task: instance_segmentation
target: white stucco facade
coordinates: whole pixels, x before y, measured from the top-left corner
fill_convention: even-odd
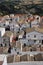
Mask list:
[[[5,28],[0,28],[0,44],[4,43],[3,42],[2,37],[5,33]]]
[[[0,36],[2,37],[5,33],[5,28],[0,27]]]
[[[23,44],[29,45],[32,44],[30,45],[35,44],[43,44],[43,34],[36,31],[34,31],[26,34],[26,38],[23,38],[23,37],[19,39],[20,43]]]
[[[38,31],[34,31],[26,34],[26,39],[38,40],[43,40],[43,33],[37,32]]]

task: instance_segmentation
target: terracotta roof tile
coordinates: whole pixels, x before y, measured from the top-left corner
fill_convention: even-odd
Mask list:
[[[43,28],[38,28],[35,27],[31,28],[27,28],[26,31],[28,33],[34,31],[36,31],[40,33],[43,33]]]

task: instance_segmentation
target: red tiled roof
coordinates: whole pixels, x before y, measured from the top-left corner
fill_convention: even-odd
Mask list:
[[[31,18],[31,17],[26,20],[28,22],[29,19],[31,22],[35,20],[35,17]]]

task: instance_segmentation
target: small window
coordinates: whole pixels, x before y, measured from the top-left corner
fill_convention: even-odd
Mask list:
[[[5,39],[4,40],[5,42]]]
[[[7,46],[6,42],[5,44],[5,48]]]
[[[30,37],[29,34],[28,37]]]
[[[1,47],[3,47],[3,44],[0,44]]]
[[[29,43],[29,40],[28,41]]]
[[[34,44],[36,41],[37,40],[34,40]]]
[[[23,46],[26,47],[26,43],[25,42]]]
[[[5,26],[5,24],[2,25]]]
[[[19,52],[16,53],[19,54]]]
[[[33,36],[36,37],[36,35]]]

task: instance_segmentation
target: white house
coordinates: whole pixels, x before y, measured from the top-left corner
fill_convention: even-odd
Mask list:
[[[20,39],[17,41],[20,41],[22,47],[23,44],[29,45],[36,44],[43,44],[43,29],[39,28],[27,28],[26,31],[25,37],[26,35],[25,39],[24,36],[23,38],[24,34],[22,36],[22,32],[21,35],[20,34],[18,39]]]
[[[32,43],[30,44],[34,43],[33,44],[37,43],[35,44],[40,43],[42,43],[43,45],[43,29],[37,28],[29,28],[31,29],[27,29],[26,32],[26,39],[28,39],[28,43]]]
[[[13,21],[18,22],[20,19],[20,17],[15,15]]]
[[[6,16],[3,16],[2,20],[1,18],[0,26],[4,27],[8,25],[9,25],[10,19],[9,15],[4,15]]]
[[[37,15],[34,15],[30,16],[27,20],[27,21],[30,25],[30,27],[39,27],[39,23],[41,22],[41,17]]]
[[[5,33],[5,28],[0,27],[0,44],[2,44],[2,37]]]
[[[17,23],[13,22],[10,24],[10,29],[12,32],[16,31],[14,32],[18,32],[20,28],[20,27]]]
[[[8,45],[12,43],[13,33],[10,31],[6,31],[2,38],[3,40],[3,45],[10,46]]]
[[[10,14],[10,18],[14,18],[14,14]]]
[[[36,20],[35,20],[31,22],[31,27],[38,27],[39,26],[39,22]]]
[[[29,28],[30,27],[29,22],[28,24],[25,20],[25,23],[21,25],[21,29],[25,28]]]
[[[5,32],[5,28],[0,27],[0,36],[3,36]]]

